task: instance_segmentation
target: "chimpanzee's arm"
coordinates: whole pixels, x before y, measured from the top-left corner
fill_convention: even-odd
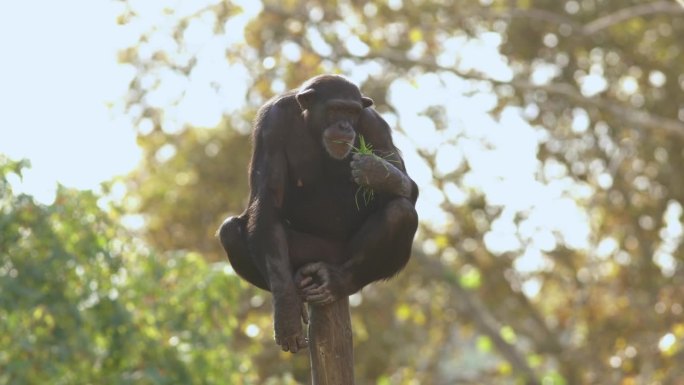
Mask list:
[[[355,182],[360,185],[369,187],[376,191],[390,195],[406,198],[415,204],[418,194],[418,187],[406,172],[403,160],[392,142],[390,130],[388,125],[377,112],[371,109],[365,109],[359,122],[361,134],[372,144],[375,155],[367,155],[355,154],[351,162],[352,174]]]
[[[284,350],[294,352],[307,346],[301,325],[302,305],[293,281],[286,234],[281,215],[281,210],[284,204],[285,186],[287,175],[287,165],[283,135],[287,134],[283,126],[288,124],[288,112],[286,108],[280,107],[276,104],[266,106],[260,113],[255,124],[254,149],[250,171],[250,212],[248,226],[248,241],[250,252],[266,279],[273,296],[276,341]]]
[[[417,198],[417,188],[415,184],[408,176],[408,175],[390,162],[378,156],[355,154],[351,163],[353,177],[355,182],[360,185],[369,187],[378,192],[405,198],[412,200],[415,204],[415,198]]]

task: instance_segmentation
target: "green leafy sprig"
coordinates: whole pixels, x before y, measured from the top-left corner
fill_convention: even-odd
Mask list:
[[[360,210],[359,200],[358,199],[360,194],[362,195],[363,201],[366,207],[374,199],[375,193],[373,189],[367,186],[360,185],[355,194],[355,201],[357,210]],[[369,155],[378,157],[373,151],[373,147],[371,143],[366,143],[365,139],[363,135],[359,135],[359,147],[352,146],[352,152],[355,154]]]
[[[359,147],[351,145],[353,154],[370,155],[382,160],[386,160],[392,162],[395,160],[386,159],[392,155],[393,153],[388,154],[384,158],[376,154],[373,149],[373,145],[371,143],[367,143],[363,135],[359,135]],[[357,210],[360,210],[359,199],[359,195],[360,193],[366,207],[374,199],[375,195],[375,191],[371,188],[367,186],[360,185],[355,194],[355,201]],[[388,167],[385,165],[386,169]]]

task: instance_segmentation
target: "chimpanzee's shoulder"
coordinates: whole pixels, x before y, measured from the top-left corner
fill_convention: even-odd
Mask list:
[[[279,136],[285,132],[287,128],[299,123],[301,116],[300,106],[297,103],[294,90],[287,93],[274,97],[264,104],[258,111],[254,121],[254,134],[258,136]]]
[[[294,89],[283,94],[274,97],[269,100],[261,107],[259,111],[259,115],[270,114],[281,114],[294,111],[292,110],[299,110],[299,106],[296,99],[296,92]]]
[[[390,132],[390,128],[386,121],[382,117],[374,108],[369,107],[363,109],[359,118],[359,122],[362,126],[378,130],[386,131],[388,133]]]

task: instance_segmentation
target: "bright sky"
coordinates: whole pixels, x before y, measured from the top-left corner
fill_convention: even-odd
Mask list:
[[[133,75],[130,70],[116,64],[116,49],[126,43],[117,32],[116,13],[113,3],[89,0],[23,0],[0,2],[0,45],[2,52],[0,63],[0,151],[14,159],[29,158],[32,164],[18,190],[34,194],[41,202],[51,202],[57,181],[67,186],[86,189],[95,188],[103,181],[132,169],[139,159],[134,132],[107,104],[119,100],[127,90],[128,81]]]

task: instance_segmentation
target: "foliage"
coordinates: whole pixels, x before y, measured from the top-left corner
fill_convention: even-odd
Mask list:
[[[59,188],[55,203],[49,206],[38,205],[29,195],[13,195],[8,179],[21,174],[22,163],[2,159],[0,165],[0,298],[0,384],[74,384],[105,383],[109,384],[256,383],[249,359],[233,350],[241,337],[238,322],[243,310],[231,305],[240,301],[240,283],[225,264],[208,264],[197,254],[174,253],[163,257],[151,252],[117,225],[114,217],[101,209],[94,193]]]
[[[236,132],[225,123],[213,130],[197,129],[171,134],[156,130],[142,137],[140,142],[145,154],[143,165],[125,181],[131,194],[124,200],[126,208],[143,214],[146,220],[145,234],[160,250],[194,250],[201,253],[209,261],[225,260],[219,243],[212,239],[219,225],[223,215],[241,213],[247,194],[246,178],[250,147],[247,136]]]

